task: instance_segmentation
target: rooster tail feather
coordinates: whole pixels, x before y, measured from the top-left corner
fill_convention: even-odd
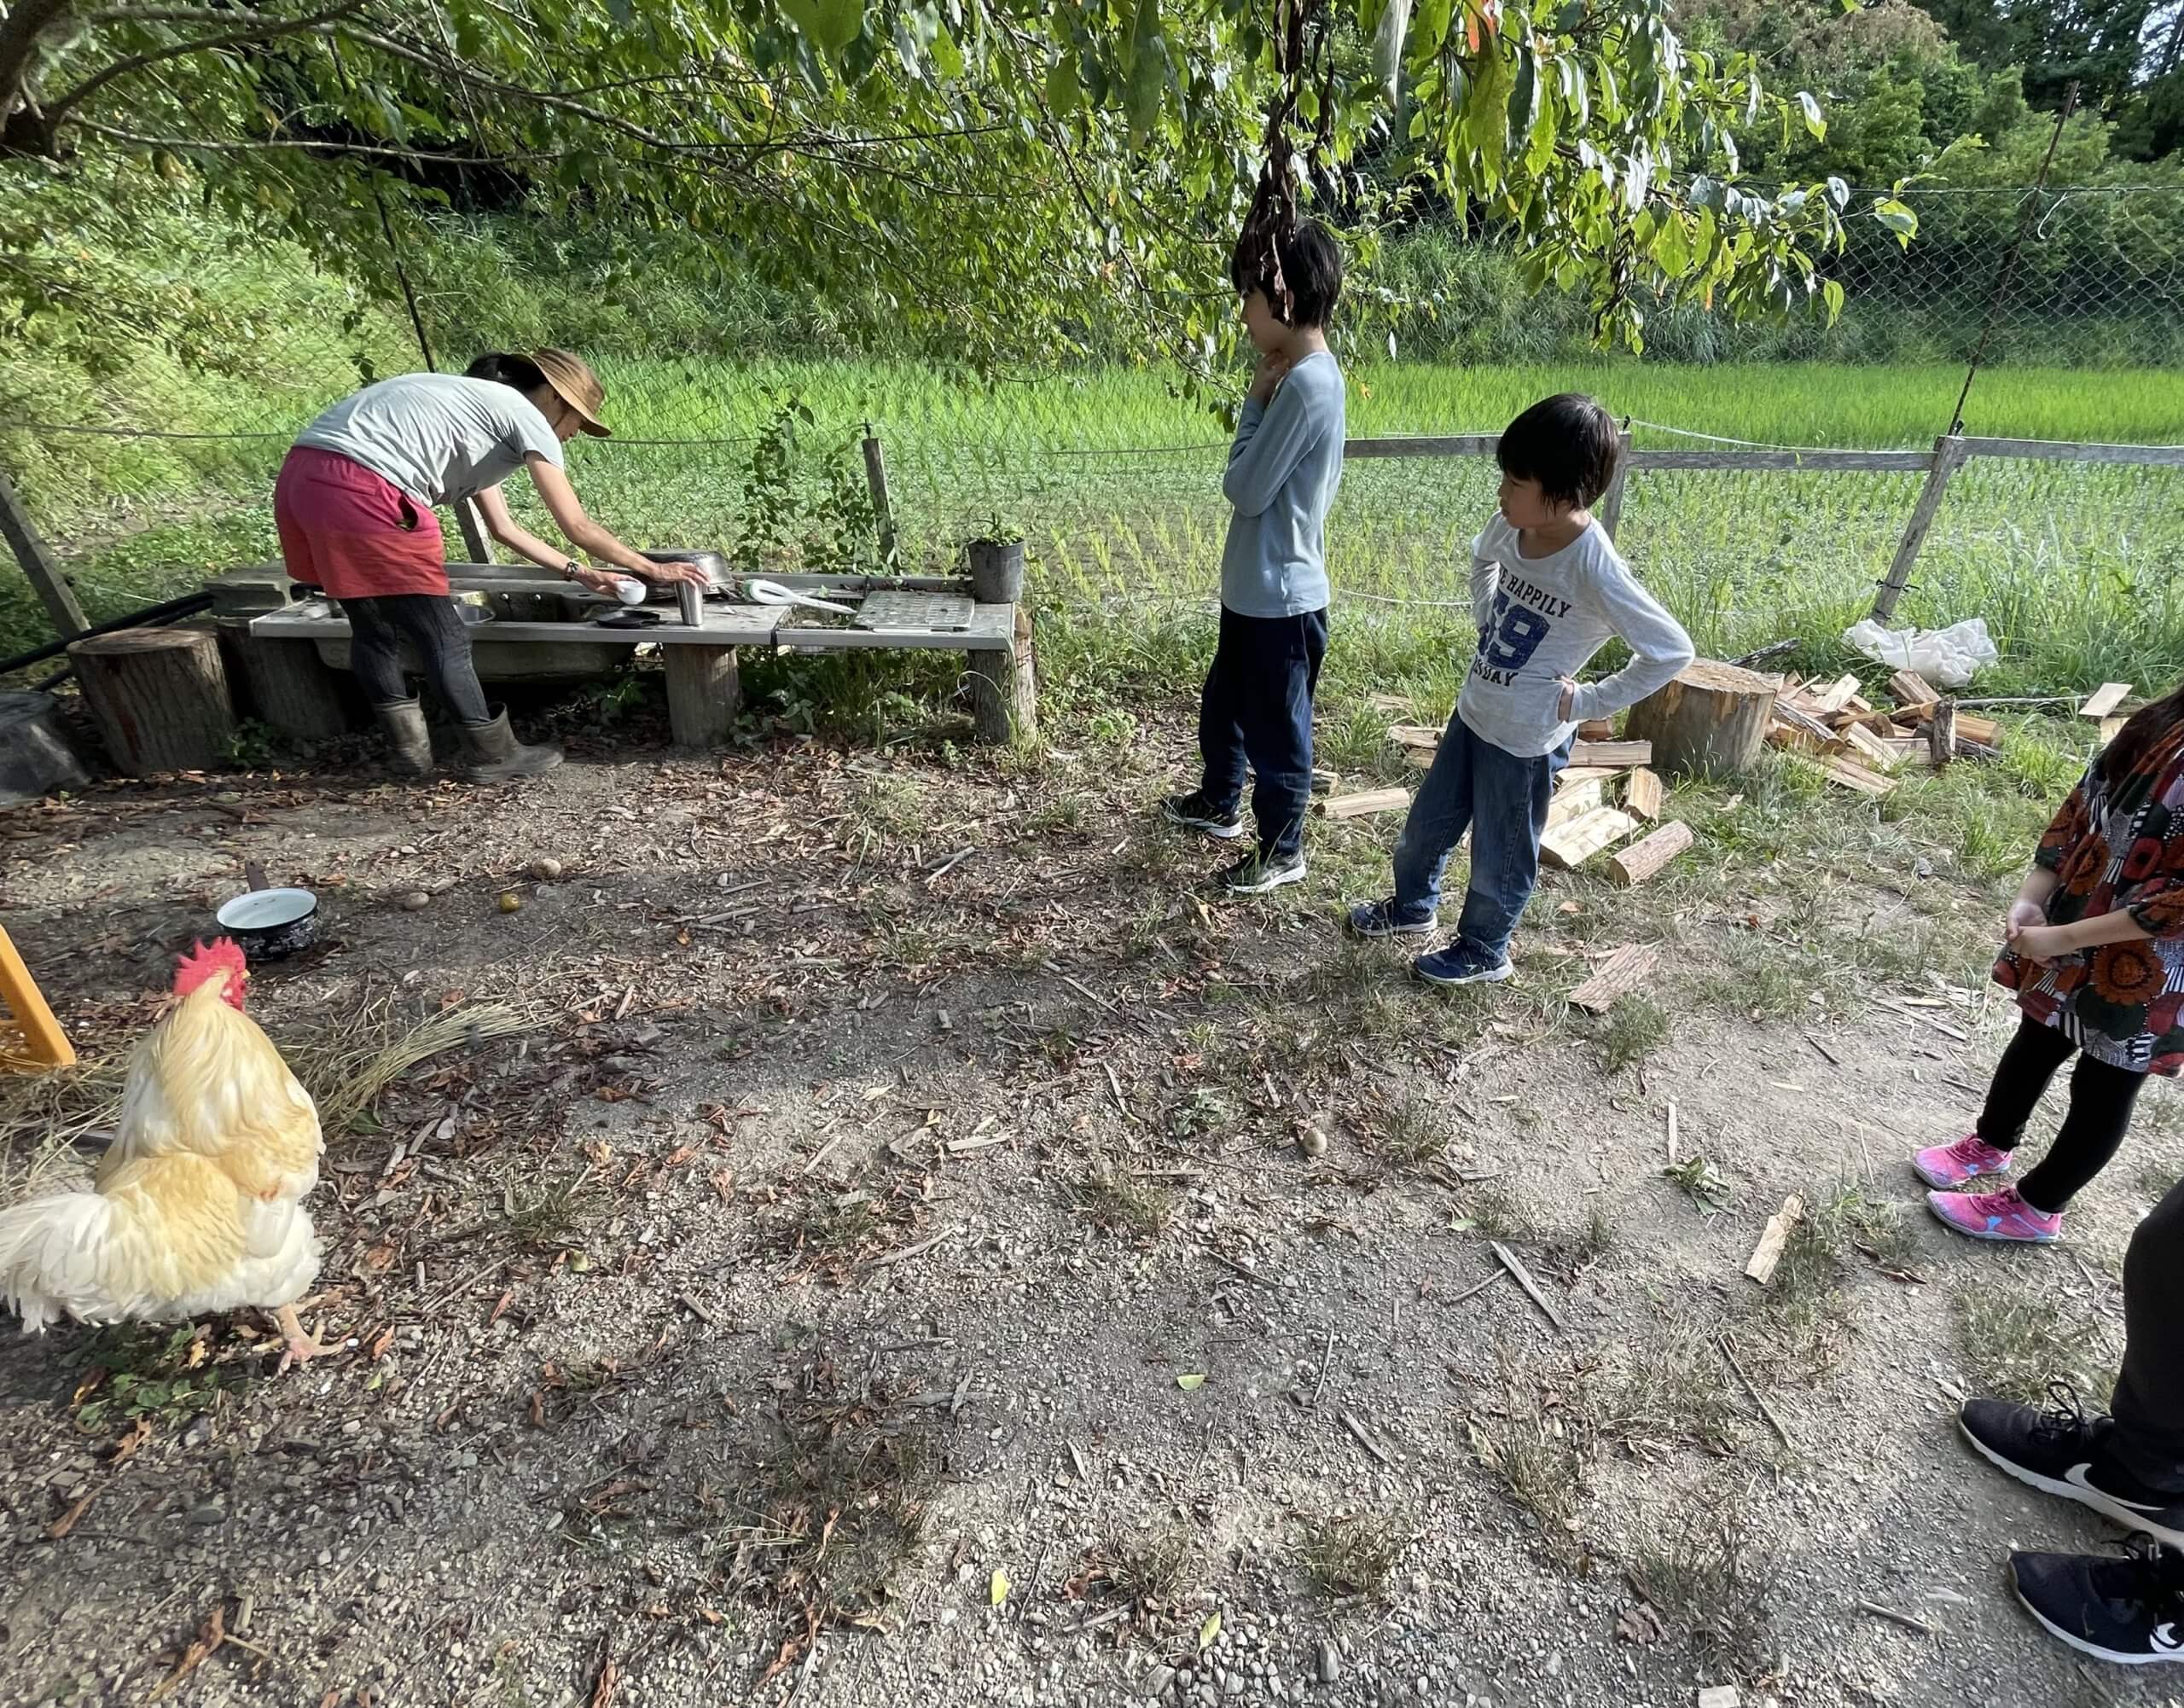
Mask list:
[[[49,1323],[67,1316],[94,1322],[112,1322],[128,1316],[142,1293],[142,1278],[129,1275],[142,1243],[136,1208],[122,1200],[85,1191],[31,1200],[0,1212],[0,1296],[21,1319],[25,1333],[42,1333]]]

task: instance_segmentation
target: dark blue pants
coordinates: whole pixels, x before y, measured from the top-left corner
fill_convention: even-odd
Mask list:
[[[1263,856],[1287,856],[1301,849],[1304,821],[1310,798],[1313,699],[1329,635],[1327,610],[1274,619],[1243,616],[1223,607],[1217,648],[1202,693],[1199,726],[1204,793],[1213,803],[1233,807],[1240,797],[1247,766],[1256,777],[1252,803]]]
[[[1450,854],[1468,828],[1472,839],[1469,881],[1456,940],[1493,962],[1505,958],[1509,940],[1536,884],[1539,839],[1544,831],[1556,776],[1568,761],[1569,743],[1547,755],[1520,758],[1474,735],[1459,715],[1452,715],[1426,778],[1414,799],[1393,857],[1395,914],[1406,923],[1432,921],[1438,909],[1443,874]]]

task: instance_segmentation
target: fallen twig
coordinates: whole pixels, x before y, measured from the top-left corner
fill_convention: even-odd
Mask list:
[[[1548,1298],[1521,1261],[1498,1241],[1490,1241],[1490,1249],[1527,1294],[1559,1331],[1565,1333],[1569,1332],[1568,1322],[1559,1310]]]
[[[1776,1413],[1735,1358],[1724,1338],[1716,1342],[1718,1350],[1756,1404],[1765,1420],[1785,1444],[1794,1449],[1795,1444]]]
[[[1395,1462],[1387,1452],[1374,1440],[1359,1420],[1350,1413],[1345,1411],[1339,1414],[1339,1420],[1345,1428],[1360,1445],[1384,1467],[1394,1469]]]
[[[960,1229],[951,1227],[914,1245],[886,1253],[871,1260],[867,1267],[872,1269],[884,1268],[921,1254],[953,1237]]]
[[[1872,1601],[1860,1601],[1856,1604],[1859,1610],[1927,1636],[1934,1635],[1933,1627],[1913,1616]]]

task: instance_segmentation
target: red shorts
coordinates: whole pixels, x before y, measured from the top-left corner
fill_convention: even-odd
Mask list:
[[[336,453],[312,447],[292,447],[279,472],[275,490],[275,518],[285,565],[291,578],[340,599],[408,594],[449,595],[444,544],[439,517],[378,474]]]

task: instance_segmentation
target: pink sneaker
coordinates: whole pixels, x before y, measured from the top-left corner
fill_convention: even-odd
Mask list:
[[[1955,1188],[1976,1177],[2006,1173],[2012,1166],[2013,1153],[1990,1147],[1974,1132],[1951,1144],[1923,1148],[1915,1153],[1912,1160],[1914,1171],[1928,1186],[1941,1189]]]
[[[1927,1198],[1928,1207],[1939,1220],[1959,1233],[1979,1240],[2030,1243],[2053,1243],[2059,1238],[2061,1214],[2040,1212],[2026,1204],[2014,1187],[2006,1186],[1989,1193],[1929,1192]]]

